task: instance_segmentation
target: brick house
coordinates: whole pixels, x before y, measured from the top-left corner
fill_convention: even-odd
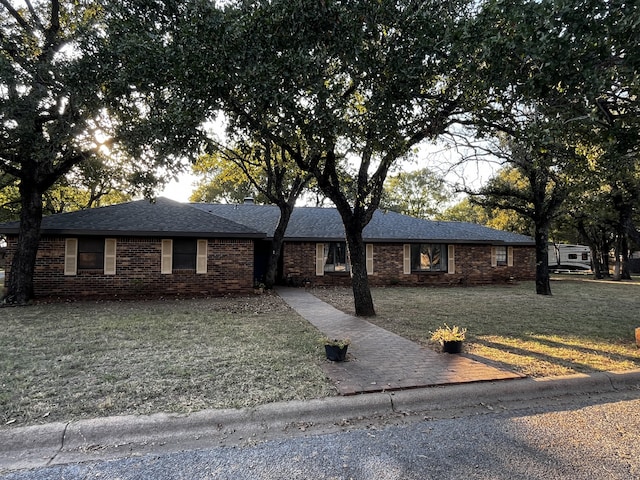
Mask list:
[[[48,216],[43,219],[34,282],[36,296],[218,295],[247,293],[263,277],[273,234],[279,217],[279,209],[274,206],[256,205],[249,201],[238,205],[203,204],[184,204],[160,198],[153,203],[143,200],[94,209]],[[422,220],[391,212],[378,211],[364,231],[367,255],[367,267],[372,285],[473,285],[535,278],[535,255],[532,238],[464,222],[441,222]],[[309,282],[315,285],[350,285],[350,266],[343,225],[336,209],[300,207],[294,210],[287,232],[278,274],[280,281],[295,285]],[[0,224],[0,232],[7,237],[7,279],[10,274],[11,259],[16,247],[18,222]]]
[[[187,295],[213,295],[246,293],[252,289],[254,243],[266,235],[236,223],[193,208],[188,205],[161,198],[154,203],[144,200],[93,209],[47,216],[43,218],[40,242],[34,277],[35,296],[78,296]],[[7,237],[7,251],[6,278],[10,275],[11,259],[17,243],[18,222],[0,225],[0,232]]]
[[[476,285],[535,279],[535,242],[529,237],[465,222],[450,222],[423,220],[392,212],[385,212],[378,210],[363,232],[366,247],[369,281],[372,286],[402,285]],[[293,212],[286,234],[278,275],[281,280],[295,285],[308,282],[314,285],[329,286],[350,286],[349,259],[341,217],[335,208],[296,207]],[[260,279],[264,271],[272,237],[279,217],[277,206],[257,205],[247,201],[239,205],[211,204],[191,204],[196,208],[266,233],[266,238],[256,241],[256,278]]]

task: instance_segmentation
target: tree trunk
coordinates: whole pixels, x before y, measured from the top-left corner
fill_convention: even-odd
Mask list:
[[[627,236],[624,233],[622,239],[621,258],[621,280],[631,280],[631,277],[629,261],[629,248]]]
[[[592,270],[594,279],[603,279],[602,268],[602,263],[600,259],[600,255],[598,250],[592,245],[590,245],[590,249],[592,261]]]
[[[17,247],[13,259],[9,279],[7,297],[8,303],[21,304],[26,304],[34,297],[33,279],[38,248],[43,211],[42,202],[42,194],[35,186],[25,185],[23,180],[20,185],[21,203],[20,223]]]
[[[627,237],[624,231],[621,229],[617,235],[614,252],[615,252],[615,256],[613,280],[615,281],[626,280],[630,280],[631,276],[629,270],[629,258]]]
[[[549,268],[548,265],[548,226],[543,223],[536,223],[535,237],[536,249],[536,293],[542,295],[551,295]]]
[[[270,253],[265,278],[265,284],[266,288],[271,289],[275,285],[279,260],[281,255],[284,238],[289,221],[294,207],[288,203],[279,203],[280,217],[274,233],[272,244],[272,249]]]
[[[352,286],[354,297],[355,310],[356,316],[372,317],[376,315],[369,284],[366,266],[366,249],[362,235],[362,229],[354,228],[346,228],[346,234],[351,262]]]
[[[614,251],[615,253],[614,270],[612,280],[617,281],[621,280],[622,276],[622,263],[621,265],[622,248],[621,244],[622,242],[622,238],[618,233],[616,238]]]

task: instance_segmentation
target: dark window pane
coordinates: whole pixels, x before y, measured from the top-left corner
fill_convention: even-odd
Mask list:
[[[92,269],[104,269],[104,238],[78,238],[78,269],[83,269],[87,270]]]
[[[195,270],[196,266],[196,262],[197,244],[196,240],[190,239],[174,239],[173,244],[173,261],[172,268],[175,270]]]

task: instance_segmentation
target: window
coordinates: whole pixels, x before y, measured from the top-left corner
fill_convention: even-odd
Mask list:
[[[448,269],[447,258],[447,249],[445,245],[439,244],[411,244],[411,271],[418,272],[432,272],[447,271]]]
[[[105,242],[103,238],[78,238],[77,268],[80,270],[102,270],[104,267],[104,250]]]
[[[316,276],[322,276],[326,273],[351,273],[349,253],[346,242],[332,242],[328,243],[316,243]],[[366,244],[366,268],[368,276],[373,274],[374,262],[373,255],[374,251],[373,244]]]
[[[588,261],[589,259],[589,253],[585,252],[583,252],[581,257],[583,261]]]
[[[332,242],[324,244],[324,272],[350,272],[350,266],[348,262],[347,253],[346,242]]]
[[[162,247],[161,262],[161,274],[170,274],[175,270],[192,270],[199,274],[207,273],[207,250],[208,242],[206,239],[200,240],[185,238],[178,239],[163,239],[161,243]]]
[[[573,260],[577,260],[577,258],[578,258],[576,253],[572,253],[568,254],[568,259]]]
[[[491,246],[491,264],[493,267],[500,266],[513,266],[513,246]]]
[[[195,270],[196,266],[197,244],[195,240],[191,239],[175,239],[173,242],[173,252],[172,270]]]
[[[113,238],[94,238],[87,237],[83,238],[67,238],[65,242],[65,252],[64,275],[77,275],[78,270],[100,270],[106,275],[116,275],[116,251],[117,241]]]

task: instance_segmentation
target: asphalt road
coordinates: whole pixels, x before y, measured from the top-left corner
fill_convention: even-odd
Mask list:
[[[230,446],[162,454],[153,454],[116,460],[57,466],[8,474],[0,477],[7,480],[84,479],[265,479],[502,479],[587,479],[591,480],[640,479],[640,392],[632,391],[614,395],[577,398],[569,404],[523,404],[522,408],[501,410],[487,405],[486,412],[469,411],[456,418],[419,418],[381,422],[370,421],[354,430],[320,435],[291,436],[247,446]]]

